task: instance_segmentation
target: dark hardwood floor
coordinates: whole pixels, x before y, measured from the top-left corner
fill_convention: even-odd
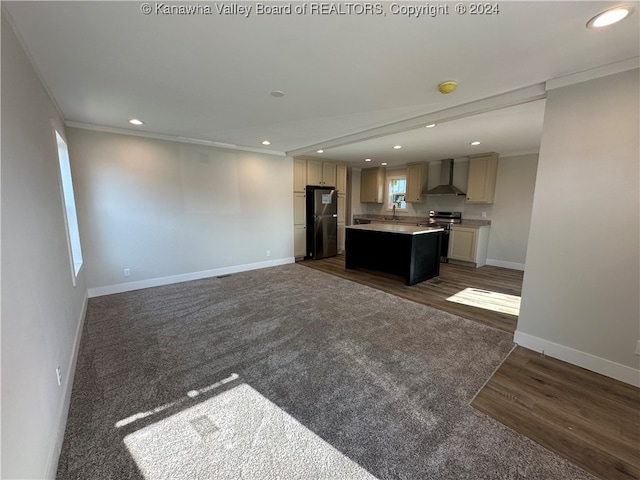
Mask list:
[[[517,316],[493,311],[452,302],[446,299],[468,287],[472,287],[506,294],[520,296],[523,272],[499,267],[487,266],[476,269],[471,267],[442,263],[439,277],[411,286],[406,286],[404,277],[363,269],[345,270],[343,254],[339,256],[316,260],[306,260],[299,263],[303,265],[375,288],[397,296],[488,325],[511,333],[515,331]]]
[[[471,403],[475,408],[569,460],[597,477],[608,480],[621,479],[640,479],[640,389],[521,347],[516,347]],[[446,299],[465,288],[470,287],[520,296],[523,272],[488,266],[477,269],[450,264],[441,264],[440,277],[409,287],[405,285],[403,278],[378,272],[363,270],[345,270],[343,255],[326,259],[303,261],[302,265],[357,282],[398,296],[489,325],[507,332],[515,332],[517,316],[454,303]]]
[[[518,346],[517,346],[472,402],[474,407],[529,438],[572,461],[594,475],[607,480],[640,478],[640,389]]]

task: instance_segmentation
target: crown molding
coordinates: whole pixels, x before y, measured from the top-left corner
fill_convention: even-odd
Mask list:
[[[640,67],[640,57],[636,56],[628,59],[601,66],[596,68],[563,76],[553,79],[547,81],[545,85],[545,90],[547,91],[599,78],[635,69]]]
[[[130,129],[120,128],[70,121],[65,121],[66,127],[109,133],[126,135],[175,142],[197,145],[229,150],[249,152],[280,156],[287,156],[286,152],[241,146],[225,143],[187,137],[176,136],[143,131],[135,131]]]

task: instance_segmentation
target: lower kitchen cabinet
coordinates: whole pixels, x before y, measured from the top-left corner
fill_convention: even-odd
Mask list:
[[[345,230],[346,208],[346,193],[338,193],[337,202],[337,250],[338,254],[344,253],[345,249]]]
[[[451,228],[450,234],[448,258],[454,260],[471,263],[475,264],[476,268],[486,264],[489,234],[490,226],[460,226],[456,225]]]
[[[294,254],[295,258],[303,258],[306,254],[306,225],[294,225]]]
[[[294,225],[306,225],[306,198],[305,193],[295,192],[294,195]]]
[[[299,258],[306,256],[306,198],[305,193],[299,192],[294,192],[294,257]]]

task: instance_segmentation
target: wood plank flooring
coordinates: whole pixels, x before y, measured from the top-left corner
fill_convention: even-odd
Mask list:
[[[608,480],[623,479],[640,479],[640,389],[517,346],[472,402],[473,407],[571,461],[597,477]],[[452,303],[446,299],[466,288],[471,287],[520,296],[523,272],[487,266],[478,269],[450,264],[441,264],[440,277],[409,287],[404,284],[404,278],[366,270],[345,270],[343,256],[319,260],[303,261],[302,265],[344,278],[420,303],[510,332],[515,330],[517,317],[474,307]]]
[[[439,277],[411,286],[405,286],[405,278],[380,272],[362,269],[346,270],[344,266],[344,255],[316,260],[307,260],[300,262],[300,264],[381,290],[391,294],[472,320],[512,333],[515,331],[517,316],[447,301],[448,298],[469,287],[520,296],[523,272],[504,268],[489,266],[478,268],[442,263]]]
[[[594,475],[607,480],[640,478],[640,389],[535,352],[517,346],[472,402],[474,407],[529,438],[568,459]]]

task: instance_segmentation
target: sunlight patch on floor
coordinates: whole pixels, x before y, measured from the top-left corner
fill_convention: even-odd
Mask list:
[[[245,480],[280,479],[341,478],[353,480],[377,480],[371,474],[315,434],[247,384],[241,384],[198,404],[128,435],[124,439],[125,444],[146,479],[241,478]]]
[[[218,382],[198,390],[192,390],[187,393],[185,397],[181,397],[174,401],[144,412],[139,412],[115,423],[116,428],[120,428],[139,420],[162,412],[167,409],[175,407],[183,403],[189,398],[193,398],[201,394],[208,392],[228,383],[238,379],[240,377],[233,372],[230,376]]]
[[[479,289],[469,287],[446,299],[453,302],[506,314],[517,316],[519,315],[521,297],[502,293]]]

